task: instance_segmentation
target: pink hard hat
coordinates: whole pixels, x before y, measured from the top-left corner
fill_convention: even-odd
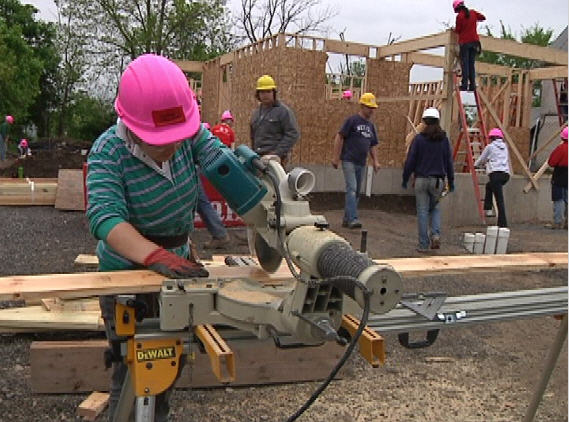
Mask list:
[[[211,128],[210,124],[207,122],[203,122],[203,126],[207,129],[210,130]]]
[[[568,139],[568,127],[566,126],[562,131],[560,135],[561,139],[565,140],[566,142]]]
[[[489,131],[488,136],[490,138],[498,138],[503,139],[503,132],[498,128],[494,128]]]
[[[222,113],[221,118],[221,120],[234,120],[234,119],[230,111],[231,110],[226,110]]]
[[[464,4],[464,1],[462,0],[454,0],[452,4],[453,8],[453,10],[456,10],[457,7]]]
[[[13,124],[14,122],[14,117],[10,115],[6,115],[8,116],[5,116],[5,121],[10,124]]]
[[[21,139],[20,143],[23,147],[27,147],[28,145],[28,141],[25,139]]]
[[[342,93],[342,99],[352,99],[353,95],[351,90],[344,90]]]
[[[176,64],[164,57],[152,54],[143,54],[130,63],[123,73],[119,85],[118,95],[115,101],[115,109],[121,119],[127,127],[146,143],[153,145],[166,145],[193,136],[198,130],[200,126],[200,119],[198,107],[192,91],[184,74]]]

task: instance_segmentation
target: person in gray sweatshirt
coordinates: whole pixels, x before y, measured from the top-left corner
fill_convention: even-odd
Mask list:
[[[486,216],[490,217],[494,216],[492,208],[492,194],[495,197],[498,210],[498,227],[508,227],[503,192],[503,186],[510,180],[509,151],[503,139],[503,134],[501,130],[497,128],[493,128],[488,134],[491,143],[486,146],[479,158],[475,161],[474,166],[478,168],[486,164],[486,172],[489,177],[489,181],[486,185],[486,190],[484,202],[484,208]]]

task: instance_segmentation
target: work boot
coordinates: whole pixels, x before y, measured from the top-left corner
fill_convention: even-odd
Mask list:
[[[357,229],[362,227],[362,223],[358,220],[357,219],[350,222],[349,222],[347,227],[351,229]]]
[[[224,236],[226,237],[220,238],[213,238],[213,239],[209,241],[204,243],[204,249],[223,249],[229,245],[231,241],[229,235]]]
[[[493,210],[485,210],[484,213],[485,211],[485,216],[488,217],[495,217],[496,215]]]
[[[430,244],[431,249],[440,249],[440,244],[441,244],[440,240],[440,236],[436,235],[433,235],[431,238],[431,246]]]

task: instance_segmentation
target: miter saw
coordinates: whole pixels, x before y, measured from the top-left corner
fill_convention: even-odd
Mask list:
[[[172,385],[180,371],[182,355],[187,354],[195,335],[215,349],[224,342],[214,331],[213,325],[228,326],[253,333],[260,339],[285,335],[296,344],[313,345],[329,341],[346,342],[338,335],[344,308],[345,296],[352,298],[363,310],[361,321],[343,357],[325,383],[290,420],[296,419],[322,391],[348,357],[364,329],[368,313],[382,314],[395,307],[402,295],[401,277],[390,266],[374,264],[366,255],[354,251],[346,240],[329,230],[325,216],[311,214],[306,197],[316,182],[314,176],[309,170],[297,168],[287,173],[277,161],[263,159],[243,144],[234,151],[223,148],[201,166],[205,175],[226,200],[228,204],[247,223],[252,247],[262,268],[270,273],[277,271],[284,259],[292,275],[291,279],[278,285],[262,283],[249,278],[235,279],[204,278],[168,280],[163,283],[160,293],[160,317],[153,321],[146,319],[138,324],[134,297],[118,296],[116,310],[116,333],[127,338],[122,353],[128,366],[128,373],[114,421],[127,421],[135,402],[135,421],[153,421],[154,398]],[[226,381],[232,381],[234,364],[226,362]]]

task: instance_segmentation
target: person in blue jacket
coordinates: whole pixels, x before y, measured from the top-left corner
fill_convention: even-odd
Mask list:
[[[445,188],[445,179],[447,179],[450,192],[454,191],[454,173],[451,148],[447,135],[440,126],[440,114],[436,108],[427,108],[423,113],[422,118],[426,128],[414,138],[407,155],[403,173],[402,187],[406,190],[411,174],[414,174],[415,180],[414,184],[418,222],[419,243],[417,251],[421,253],[440,248],[440,225],[441,217],[439,205],[439,200]]]

